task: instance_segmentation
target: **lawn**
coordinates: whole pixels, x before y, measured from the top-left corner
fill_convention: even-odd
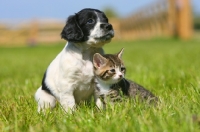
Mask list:
[[[145,103],[127,99],[124,102],[118,103],[113,107],[108,107],[107,111],[98,111],[94,105],[89,105],[82,104],[73,115],[64,113],[59,104],[53,111],[45,114],[38,114],[36,103],[33,96],[37,88],[40,86],[43,74],[49,64],[62,49],[64,47],[64,43],[47,46],[24,47],[12,48],[0,48],[0,131],[31,132],[48,132],[71,131],[81,132],[85,131],[90,132],[135,132],[133,131],[142,132],[196,132],[200,131],[200,46],[200,42],[193,40],[187,41],[171,40],[130,41],[114,41],[104,46],[106,53],[117,53],[123,47],[125,48],[123,58],[127,71],[126,77],[139,83],[154,93],[160,100],[157,106],[151,106]]]

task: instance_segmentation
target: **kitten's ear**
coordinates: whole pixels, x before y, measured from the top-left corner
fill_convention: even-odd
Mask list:
[[[124,48],[122,48],[119,53],[117,53],[118,58],[122,59],[120,58],[122,58],[122,53],[123,55]]]
[[[66,24],[61,33],[61,38],[62,38],[68,41],[75,42],[79,42],[83,41],[84,35],[78,23],[77,22],[77,14],[70,16],[67,21]]]
[[[95,53],[93,57],[93,64],[95,68],[99,68],[104,65],[108,62],[108,60],[98,53]]]

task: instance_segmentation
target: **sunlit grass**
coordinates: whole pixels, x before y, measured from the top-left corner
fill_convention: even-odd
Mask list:
[[[19,132],[24,131],[48,132],[67,131],[75,131],[79,132],[86,131],[117,131],[121,132],[130,131],[145,132],[176,131],[187,132],[192,131],[197,132],[200,128],[198,122],[194,122],[192,117],[194,116],[200,117],[200,58],[200,43],[193,40],[189,41],[169,40],[154,40],[150,41],[138,41],[124,42],[126,41],[115,42],[105,45],[104,50],[105,48],[106,53],[116,53],[123,47],[125,48],[123,58],[125,64],[127,68],[127,72],[126,77],[139,83],[144,86],[160,98],[160,103],[155,107],[147,105],[147,104],[128,99],[121,103],[116,104],[115,107],[110,107],[105,111],[101,112],[92,105],[88,106],[83,104],[79,106],[76,112],[70,115],[63,112],[59,103],[54,110],[45,114],[38,114],[36,103],[33,96],[37,88],[40,86],[43,74],[49,64],[62,49],[64,44],[49,46],[23,47],[19,48],[0,48],[0,131],[15,131]]]

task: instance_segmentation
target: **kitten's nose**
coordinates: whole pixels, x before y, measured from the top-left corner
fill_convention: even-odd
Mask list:
[[[119,75],[120,78],[122,78],[122,75]]]

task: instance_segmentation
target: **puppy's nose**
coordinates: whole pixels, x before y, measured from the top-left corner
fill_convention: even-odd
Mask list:
[[[110,30],[112,30],[113,29],[111,24],[107,24],[105,27],[105,29]]]
[[[113,28],[111,24],[101,24],[100,27],[106,30],[112,30]]]

